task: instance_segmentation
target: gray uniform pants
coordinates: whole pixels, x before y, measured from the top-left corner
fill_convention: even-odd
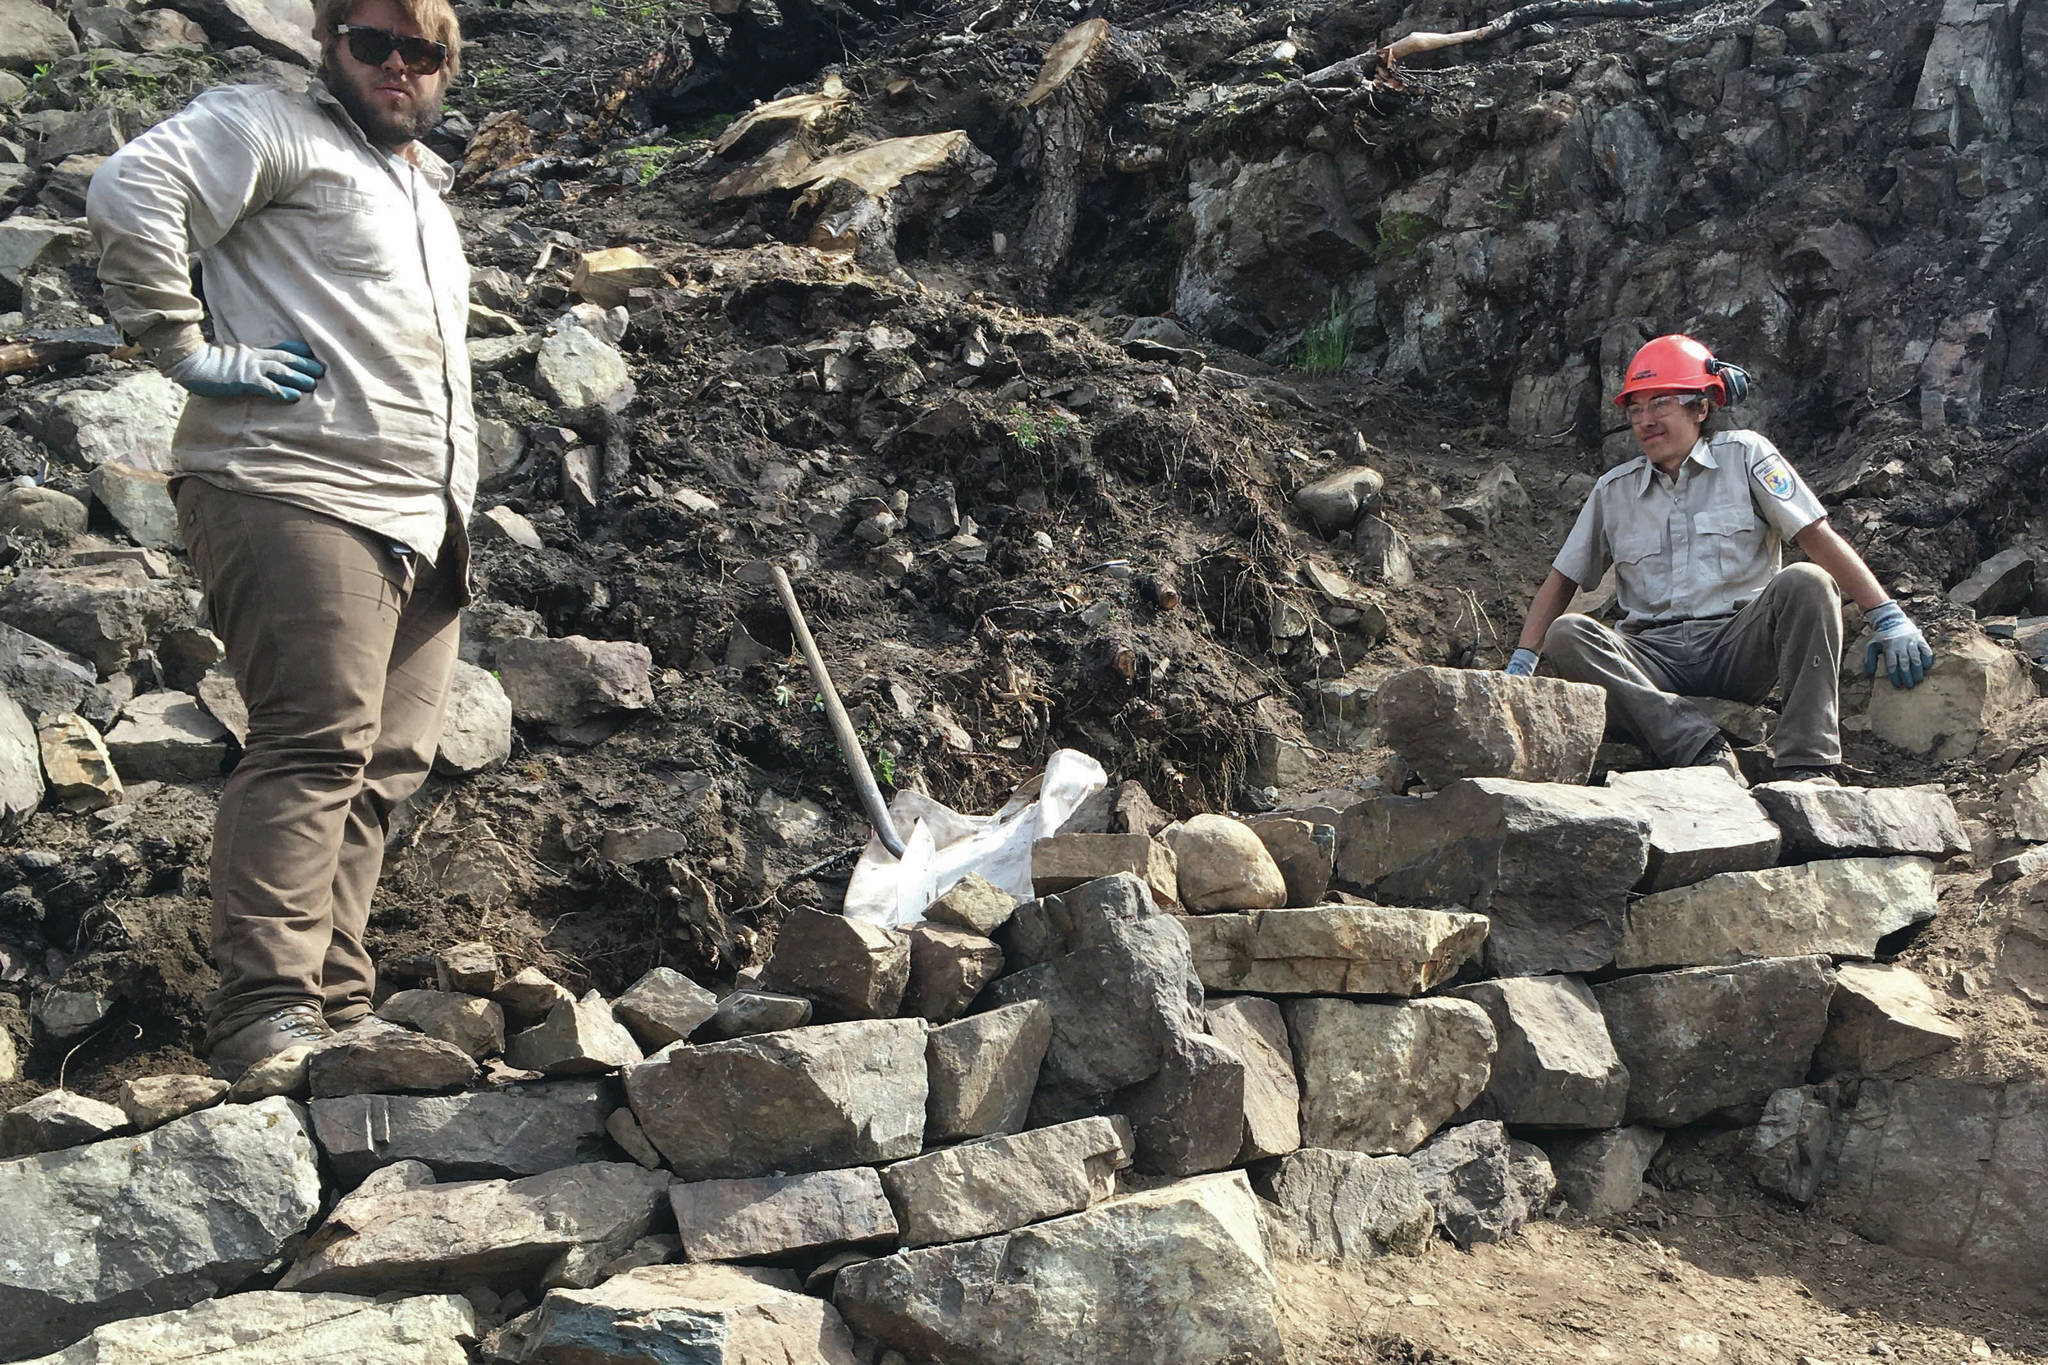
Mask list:
[[[1804,562],[1782,570],[1753,602],[1732,616],[1615,631],[1582,614],[1562,615],[1547,631],[1542,652],[1550,671],[1567,680],[1595,684],[1607,690],[1609,717],[1639,739],[1662,766],[1686,766],[1697,760],[1719,734],[1717,726],[1677,694],[1709,696],[1757,704],[1777,689],[1785,699],[1771,746],[1776,766],[1833,766],[1840,761],[1838,690],[1843,631],[1839,591],[1826,571]]]

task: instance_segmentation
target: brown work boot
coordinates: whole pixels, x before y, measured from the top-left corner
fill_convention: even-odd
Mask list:
[[[1743,773],[1738,756],[1733,748],[1724,737],[1716,737],[1693,761],[1690,766],[1711,766],[1721,768],[1739,785],[1746,788],[1749,784]]]
[[[216,1076],[231,1081],[239,1079],[250,1067],[289,1048],[314,1044],[332,1036],[334,1032],[323,1019],[318,1004],[304,1003],[281,1007],[228,1035],[208,1050],[211,1068]]]
[[[1835,766],[1814,766],[1792,765],[1778,767],[1774,770],[1772,780],[1776,782],[1806,782],[1834,786],[1840,785]]]

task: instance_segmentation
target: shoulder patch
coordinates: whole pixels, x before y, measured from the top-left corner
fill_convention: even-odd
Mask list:
[[[1763,456],[1752,465],[1752,474],[1766,491],[1779,501],[1789,501],[1795,494],[1797,486],[1789,468],[1779,455],[1772,453]]]

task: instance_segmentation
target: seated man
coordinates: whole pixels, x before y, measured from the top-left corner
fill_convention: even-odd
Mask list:
[[[1688,336],[1667,334],[1637,351],[1616,402],[1626,410],[1641,455],[1610,470],[1596,484],[1551,571],[1531,604],[1508,673],[1532,675],[1542,657],[1557,676],[1606,688],[1610,714],[1664,766],[1718,765],[1740,779],[1735,753],[1712,722],[1678,693],[1759,703],[1778,686],[1785,702],[1771,745],[1778,781],[1829,777],[1840,760],[1838,681],[1843,634],[1840,593],[1858,603],[1876,634],[1864,658],[1867,673],[1882,664],[1894,687],[1914,687],[1934,660],[1923,635],[1880,585],[1858,553],[1833,530],[1819,501],[1771,442],[1752,430],[1712,431],[1712,412],[1744,395],[1748,377]],[[1582,614],[1562,614],[1579,586],[1598,581],[1611,561],[1624,618],[1615,631]],[[1782,569],[1781,544],[1794,540],[1811,562]]]

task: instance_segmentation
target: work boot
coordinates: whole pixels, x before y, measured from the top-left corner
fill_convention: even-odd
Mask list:
[[[323,1019],[318,1004],[300,1003],[279,1008],[230,1034],[208,1049],[211,1068],[216,1076],[232,1081],[238,1079],[255,1064],[293,1047],[312,1045],[332,1036],[334,1032]]]
[[[1809,766],[1793,765],[1779,767],[1774,770],[1773,782],[1810,782],[1821,785],[1840,786],[1834,766]]]
[[[1742,771],[1738,755],[1726,739],[1718,736],[1688,766],[1711,766],[1721,768],[1739,785],[1746,788],[1749,784]]]

